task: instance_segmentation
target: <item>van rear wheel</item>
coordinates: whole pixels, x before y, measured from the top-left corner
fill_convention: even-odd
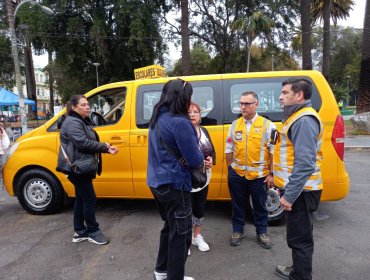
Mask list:
[[[281,207],[280,202],[280,196],[277,188],[275,187],[267,190],[267,198],[266,205],[268,212],[268,221],[271,222],[280,222],[282,221],[285,214],[284,209]],[[247,205],[248,209],[248,211],[253,217],[253,203],[251,197],[249,197]]]
[[[20,203],[25,210],[30,213],[40,215],[52,214],[60,210],[63,204],[64,196],[63,188],[57,179],[48,172],[41,169],[30,169],[22,174],[17,181],[16,186],[18,191],[17,193],[17,197]]]

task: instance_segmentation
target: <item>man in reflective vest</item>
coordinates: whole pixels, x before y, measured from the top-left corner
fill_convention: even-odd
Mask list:
[[[225,151],[228,168],[228,184],[230,193],[232,200],[232,224],[233,230],[230,242],[230,246],[238,246],[241,242],[244,236],[245,215],[247,199],[250,195],[253,203],[254,217],[254,224],[256,228],[257,240],[258,244],[267,250],[273,247],[267,234],[268,212],[266,205],[267,195],[267,188],[273,187],[272,161],[273,146],[270,142],[271,132],[276,126],[270,121],[258,115],[256,111],[258,107],[258,95],[254,92],[248,91],[241,94],[239,105],[242,116],[233,122],[230,128],[226,143]]]
[[[323,126],[318,114],[311,106],[312,84],[308,79],[288,79],[282,83],[280,102],[284,110],[284,118],[274,151],[274,183],[282,192],[280,203],[287,213],[287,243],[292,252],[293,266],[276,266],[276,274],[282,278],[300,280],[312,279],[312,260],[314,248],[312,214],[318,207],[323,187],[321,177],[320,167],[322,160],[322,148]]]

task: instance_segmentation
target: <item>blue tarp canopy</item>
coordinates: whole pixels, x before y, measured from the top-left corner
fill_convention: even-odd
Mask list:
[[[19,96],[5,89],[0,87],[0,106],[4,106],[19,105]],[[27,105],[33,105],[34,108],[36,106],[35,101],[27,99],[24,99],[24,104]]]

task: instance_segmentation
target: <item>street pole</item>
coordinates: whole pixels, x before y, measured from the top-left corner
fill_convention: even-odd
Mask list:
[[[24,104],[23,83],[22,85],[20,66],[18,53],[17,46],[17,40],[15,30],[15,22],[16,14],[21,5],[28,3],[32,5],[36,5],[40,7],[44,13],[50,15],[55,14],[50,8],[43,6],[39,3],[33,0],[25,0],[19,3],[13,11],[13,1],[7,0],[6,4],[7,4],[8,21],[9,25],[9,31],[11,38],[11,42],[12,52],[14,63],[15,68],[16,84],[19,96],[19,112],[22,130],[22,134],[24,134],[28,131],[27,124],[27,116],[25,112]]]
[[[20,119],[22,130],[22,134],[25,134],[27,131],[27,116],[25,113],[24,103],[23,86],[21,78],[19,59],[17,47],[17,41],[15,33],[15,15],[13,9],[12,2],[11,0],[7,0],[7,7],[9,27],[9,30],[11,38],[11,42],[12,52],[14,63],[15,68],[16,84],[18,90],[19,98],[19,111]]]
[[[347,76],[347,95],[346,102],[348,107],[349,105],[349,97],[350,93],[349,88],[350,90],[349,85],[349,84],[351,76]]]
[[[96,68],[96,82],[98,88],[99,85],[98,70],[98,68],[100,65],[100,63],[94,62],[96,63],[92,63]]]
[[[271,52],[272,58],[271,62],[272,60],[272,71],[274,71],[274,59],[275,51],[273,51]]]

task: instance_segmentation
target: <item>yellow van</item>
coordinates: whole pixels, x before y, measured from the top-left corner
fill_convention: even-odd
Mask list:
[[[212,177],[208,196],[209,200],[228,200],[227,171],[224,154],[225,141],[230,125],[240,114],[238,103],[240,94],[248,89],[254,91],[259,95],[260,104],[257,112],[273,121],[279,126],[283,117],[279,102],[282,81],[290,77],[305,77],[313,82],[312,104],[322,118],[325,128],[324,136],[322,174],[324,185],[322,200],[338,200],[343,198],[349,193],[349,178],[343,162],[344,150],[344,124],[331,89],[322,75],[316,71],[280,71],[270,72],[206,75],[181,77],[192,84],[194,90],[193,99],[202,107],[202,117],[201,122],[209,131],[217,153],[217,165],[212,168]],[[148,135],[148,126],[154,105],[158,102],[164,82],[174,78],[157,78],[113,83],[96,88],[86,94],[92,111],[91,116],[101,140],[118,146],[120,150],[117,156],[103,155],[103,173],[94,180],[94,187],[98,198],[153,198],[146,182]],[[6,189],[9,194],[17,197],[21,205],[29,212],[35,214],[49,214],[57,211],[62,207],[66,197],[74,197],[74,188],[63,173],[56,172],[57,154],[60,146],[58,134],[58,118],[65,112],[63,111],[44,125],[20,137],[10,150],[3,172],[3,177]],[[269,193],[267,205],[270,220],[280,219],[284,213],[280,206],[278,193],[273,188]]]

